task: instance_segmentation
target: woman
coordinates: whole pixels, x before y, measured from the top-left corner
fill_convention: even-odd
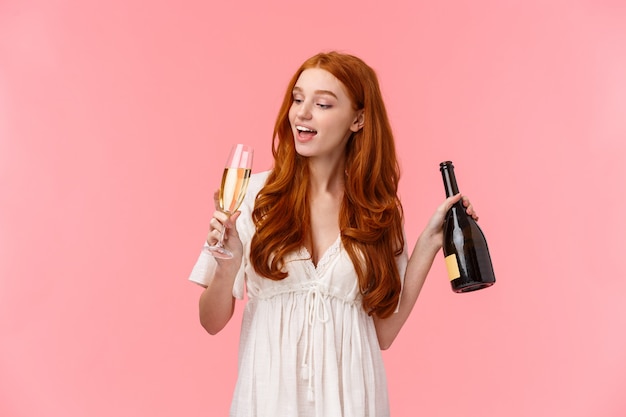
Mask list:
[[[399,172],[393,137],[375,72],[358,57],[334,52],[318,54],[306,61],[291,79],[275,125],[273,151],[275,163],[272,171],[253,175],[241,210],[230,218],[219,211],[214,212],[206,244],[214,244],[226,227],[226,246],[236,255],[232,260],[221,260],[202,253],[189,279],[206,287],[200,298],[200,322],[211,335],[220,331],[232,317],[236,299],[243,299],[244,281],[249,299],[244,312],[241,334],[238,379],[231,408],[231,416],[311,416],[378,417],[390,415],[381,349],[388,349],[409,316],[433,261],[442,244],[442,227],[445,213],[461,196],[448,197],[438,208],[419,237],[409,259],[403,228],[403,211],[397,195]],[[468,200],[463,200],[469,214],[476,216]]]

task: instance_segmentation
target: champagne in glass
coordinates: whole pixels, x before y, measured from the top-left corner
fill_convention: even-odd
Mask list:
[[[223,173],[219,196],[219,205],[221,210],[229,216],[235,213],[242,203],[246,193],[248,183],[250,178],[253,158],[253,151],[252,147],[241,144],[237,144],[232,147]],[[215,258],[228,259],[233,257],[232,253],[224,247],[223,241],[226,228],[223,228],[219,241],[215,245],[207,247],[209,251]]]

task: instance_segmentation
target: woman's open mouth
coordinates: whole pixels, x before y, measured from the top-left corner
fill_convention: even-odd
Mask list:
[[[317,133],[317,131],[307,127],[298,125],[296,127],[298,139],[302,141],[307,141],[313,138]]]

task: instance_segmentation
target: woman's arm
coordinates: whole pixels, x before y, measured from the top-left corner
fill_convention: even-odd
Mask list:
[[[223,329],[233,315],[235,304],[235,298],[232,294],[235,277],[239,269],[241,262],[240,258],[238,262],[233,259],[222,262],[216,269],[214,276],[210,283],[201,294],[199,302],[199,315],[201,324],[209,334],[214,335]]]
[[[199,315],[201,324],[209,334],[214,335],[223,329],[233,315],[235,303],[233,295],[233,285],[241,265],[243,253],[243,246],[236,228],[236,222],[241,212],[237,212],[229,218],[226,214],[216,210],[211,221],[211,229],[207,238],[207,244],[212,245],[217,242],[223,228],[226,227],[224,239],[224,244],[235,256],[231,259],[216,259],[217,264],[212,278],[200,296],[199,305]]]
[[[385,319],[374,318],[380,348],[384,350],[389,348],[409,316],[421,291],[426,278],[432,266],[435,257],[443,245],[443,224],[447,212],[451,206],[462,198],[468,214],[478,219],[468,199],[458,194],[448,198],[439,206],[427,225],[418,238],[411,256],[408,262],[404,280],[404,284],[398,312]]]

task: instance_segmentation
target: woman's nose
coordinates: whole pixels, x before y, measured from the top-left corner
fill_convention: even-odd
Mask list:
[[[311,108],[310,104],[306,102],[302,102],[298,107],[296,115],[299,119],[310,119],[311,115]]]

